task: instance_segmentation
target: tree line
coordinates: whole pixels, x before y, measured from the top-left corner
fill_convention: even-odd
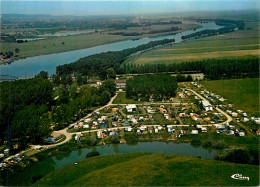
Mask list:
[[[198,61],[194,61],[178,63],[165,64],[159,63],[161,64],[149,64],[139,65],[128,63],[127,65],[126,63],[122,64],[120,71],[127,74],[144,73],[152,73],[171,72],[178,73],[183,72],[187,72],[192,71],[204,73],[206,78],[214,80],[215,79],[225,78],[246,77],[257,77],[259,72],[259,57],[253,57],[249,58],[217,59],[210,59]]]
[[[154,100],[161,100],[161,99],[166,97],[167,98],[176,96],[177,83],[176,78],[169,75],[143,75],[141,76],[135,76],[134,78],[130,79],[127,80],[126,89],[126,97],[129,98],[133,98],[136,100],[139,98],[143,99],[141,100],[149,101],[151,95]]]
[[[182,36],[181,39],[186,40],[184,39],[196,38],[210,36],[226,33],[231,32],[233,32],[235,28],[231,26],[226,26],[226,27],[218,29],[219,30],[205,30],[190,34]]]
[[[89,56],[82,58],[79,60],[73,63],[58,66],[56,69],[56,73],[57,75],[61,75],[65,74],[66,75],[74,73],[79,73],[83,75],[84,77],[85,75],[92,76],[99,76],[102,80],[106,79],[107,74],[106,72],[108,68],[113,68],[118,74],[119,72],[120,66],[123,61],[130,55],[143,50],[155,47],[156,46],[174,42],[176,40],[172,39],[165,39],[167,40],[155,41],[149,42],[148,44],[144,44],[137,47],[114,52],[108,52]]]

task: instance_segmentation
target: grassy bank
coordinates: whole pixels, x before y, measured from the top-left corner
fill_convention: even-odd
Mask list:
[[[250,112],[255,113],[259,115],[259,78],[248,78],[246,79],[238,79],[226,80],[208,81],[204,81],[200,82],[206,87],[206,89],[213,91],[227,99],[228,99],[228,102],[235,104],[235,108],[243,110],[247,112]]]
[[[156,153],[131,153],[127,154],[123,154],[109,155],[90,158],[79,162],[77,165],[73,164],[62,168],[51,173],[36,183],[37,186],[105,186],[109,185],[116,186],[126,186],[130,185],[135,186],[142,186],[146,185],[151,186],[160,186],[164,185],[171,186],[191,186],[207,185],[214,186],[218,185],[225,186],[234,186],[238,185],[255,186],[259,184],[259,169],[257,166],[236,164],[218,161],[205,160],[186,156],[173,155]],[[237,173],[250,177],[250,181],[244,180],[234,180],[230,176]]]

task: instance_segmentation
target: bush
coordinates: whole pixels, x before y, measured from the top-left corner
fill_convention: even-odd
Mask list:
[[[224,149],[226,146],[226,142],[225,144],[224,140],[218,140],[218,141],[213,143],[212,146],[213,148],[220,149]]]
[[[31,182],[34,184],[35,183],[43,177],[44,176],[38,175],[37,175],[33,177],[32,178]]]
[[[99,156],[101,154],[97,151],[94,151],[87,153],[86,158],[95,157],[95,156]]]
[[[216,156],[216,159],[219,160],[227,161],[232,162],[246,164],[250,164],[250,157],[249,152],[248,150],[238,149],[226,149],[224,150]]]
[[[60,151],[66,153],[71,151],[71,147],[69,145],[65,144],[66,145],[63,145],[59,147],[58,146],[58,151]]]
[[[199,145],[197,146],[201,145],[201,141],[199,140],[192,140],[191,143],[191,145]]]

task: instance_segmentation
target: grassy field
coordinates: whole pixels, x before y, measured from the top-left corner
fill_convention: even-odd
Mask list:
[[[56,53],[68,51],[81,49],[114,42],[124,40],[132,37],[121,36],[111,35],[103,35],[98,33],[94,33],[92,34],[86,34],[70,36],[53,38],[54,39],[50,39],[35,41],[33,41],[25,43],[8,43],[2,42],[0,51],[4,52],[8,51],[12,51],[16,50],[14,49],[19,47],[20,51],[18,54],[18,58],[34,56]],[[62,45],[62,43],[63,42],[66,44]]]
[[[135,101],[134,99],[130,99],[126,98],[126,92],[119,92],[117,96],[113,102],[112,104],[141,104],[145,102],[142,101]]]
[[[222,96],[227,99],[228,99],[229,102],[234,104],[236,108],[246,111],[259,114],[259,78],[248,78],[246,79],[237,79],[227,80],[205,81],[200,82],[209,90],[211,90]]]
[[[197,186],[238,186],[242,185],[247,186],[255,186],[259,184],[259,167],[251,165],[229,163],[225,162],[211,160],[207,160],[185,156],[155,153],[129,153],[127,154],[122,154],[99,156],[81,161],[76,165],[74,164],[64,167],[49,174],[34,185],[39,186],[118,186]],[[244,180],[234,180],[230,176],[237,173],[241,174],[244,176],[250,177],[250,181]]]
[[[246,56],[259,56],[259,22],[246,22],[246,28],[249,27],[253,30],[241,30],[226,34],[196,39],[184,42],[161,48],[148,51],[136,56],[134,56],[126,60],[124,63],[133,63],[137,64],[156,63],[174,63],[178,62],[200,60],[214,58],[230,58]]]

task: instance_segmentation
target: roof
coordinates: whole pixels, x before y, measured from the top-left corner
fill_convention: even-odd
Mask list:
[[[121,79],[119,80],[115,80],[116,83],[126,83],[127,79]]]
[[[204,101],[204,99],[202,102],[203,106],[207,107],[208,106],[212,106],[208,101]]]
[[[134,104],[130,104],[126,106],[127,111],[128,109],[132,109],[136,108],[136,105]]]

